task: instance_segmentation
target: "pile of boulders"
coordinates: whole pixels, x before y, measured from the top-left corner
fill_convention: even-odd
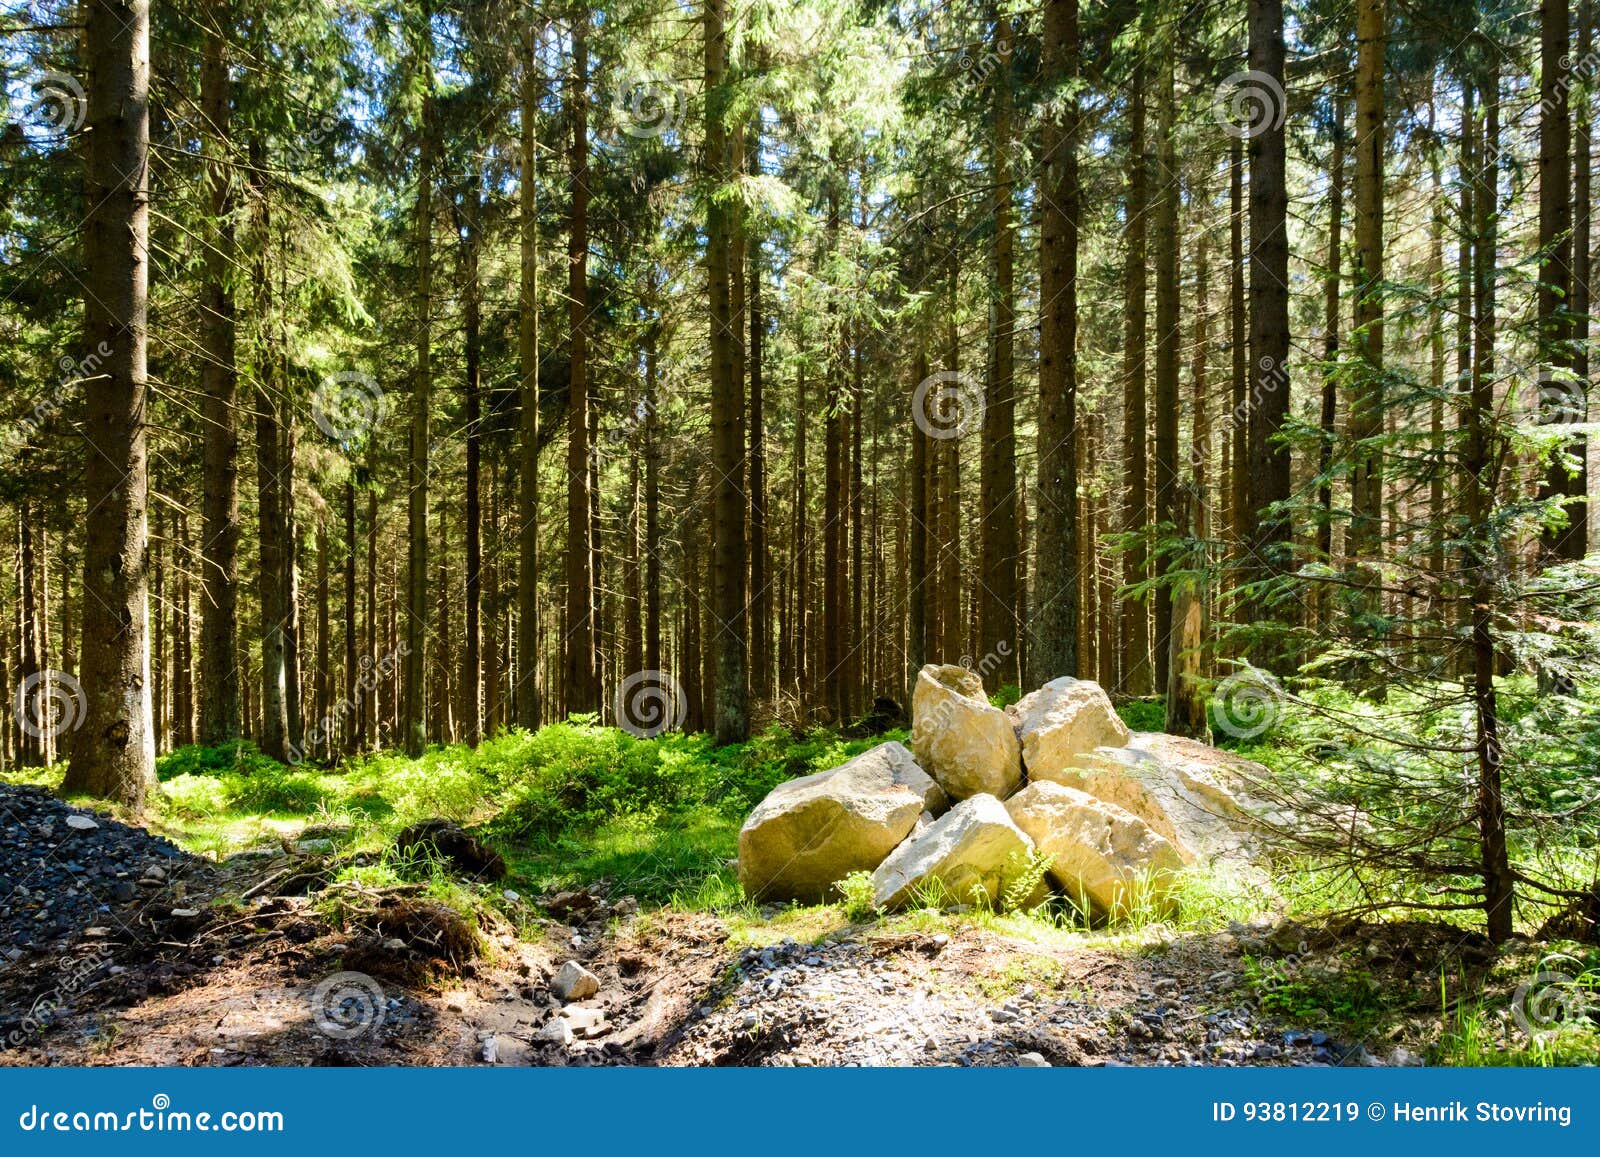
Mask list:
[[[929,664],[920,671],[913,697],[912,749],[887,741],[836,768],[786,782],[772,791],[749,815],[739,837],[739,874],[751,897],[819,902],[841,899],[838,884],[854,873],[871,872],[872,903],[879,908],[980,903],[1032,907],[1047,897],[1049,884],[1094,913],[1107,916],[1163,901],[1177,874],[1188,865],[1252,860],[1259,850],[1259,830],[1245,789],[1262,768],[1199,742],[1161,733],[1130,733],[1100,685],[1069,677],[1052,680],[1005,710],[990,705],[977,674],[965,666]]]

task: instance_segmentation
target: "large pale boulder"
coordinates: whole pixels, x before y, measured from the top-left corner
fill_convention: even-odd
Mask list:
[[[920,670],[913,695],[912,745],[918,760],[954,801],[988,793],[1002,800],[1014,792],[1021,784],[1020,747],[1008,714],[987,702],[980,678],[963,666],[929,664]]]
[[[1133,733],[1126,746],[1102,746],[1075,756],[1064,764],[1029,771],[1031,781],[1048,781],[1072,787],[1135,814],[1176,847],[1187,862],[1249,861],[1259,849],[1259,827],[1254,816],[1263,809],[1248,794],[1249,783],[1267,770],[1246,760],[1191,739],[1160,733]]]
[[[897,848],[873,873],[874,902],[881,908],[892,909],[912,901],[920,890],[936,890],[951,904],[971,903],[980,890],[992,904],[1000,904],[1008,887],[1027,870],[1034,843],[1012,822],[1004,804],[990,794],[977,794],[955,805],[950,811]],[[1029,897],[1030,904],[1043,896]]]
[[[749,896],[765,899],[827,900],[833,884],[853,871],[871,871],[912,832],[925,809],[937,812],[948,806],[943,790],[919,766],[905,746],[891,741],[865,752],[839,767],[779,784],[750,814],[739,835],[739,878]]]
[[[1030,780],[1049,777],[1049,772],[1073,765],[1073,758],[1101,747],[1118,747],[1129,742],[1130,734],[1104,690],[1095,682],[1062,676],[1032,692],[1007,709],[1020,738],[1022,758]]]
[[[1141,900],[1161,901],[1183,861],[1172,844],[1136,815],[1082,791],[1049,781],[1030,784],[1005,804],[1011,819],[1033,842],[1040,854],[1051,858],[1050,875],[1069,897],[1086,899],[1096,911],[1106,914],[1124,913]]]

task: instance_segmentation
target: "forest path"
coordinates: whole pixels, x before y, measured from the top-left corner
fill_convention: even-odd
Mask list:
[[[120,951],[118,970],[64,999],[48,1027],[0,1054],[0,1064],[233,1065],[975,1065],[1372,1064],[1376,1057],[1321,1032],[1285,1032],[1254,1005],[1237,937],[1227,933],[1104,945],[1041,943],[974,924],[944,922],[948,931],[907,929],[894,923],[846,926],[812,941],[783,936],[783,922],[730,924],[712,915],[658,910],[598,927],[550,923],[534,941],[495,932],[488,954],[451,975],[421,972],[393,939],[392,969],[368,943],[331,930],[303,899],[277,898],[258,909],[265,918],[231,944],[167,942]],[[550,991],[550,979],[566,960],[579,959],[601,984],[596,994],[563,1006]]]
[[[1423,1040],[1391,1016],[1381,1045],[1342,1044],[1328,1022],[1350,1023],[1345,1006],[1380,992],[1422,993],[1417,1008],[1401,1010],[1415,1028],[1437,1027],[1440,971],[1481,971],[1493,957],[1482,937],[1442,925],[1248,926],[1180,935],[1162,926],[1104,934],[1071,933],[1034,920],[921,912],[850,924],[838,907],[739,909],[725,914],[640,908],[631,897],[613,897],[604,882],[530,903],[508,891],[505,909],[483,909],[477,945],[457,912],[428,899],[423,883],[374,889],[335,880],[329,860],[277,850],[238,855],[221,864],[194,857],[141,829],[71,807],[36,789],[0,790],[0,929],[0,1064],[353,1065],[992,1065],[1347,1064],[1404,1063]],[[583,965],[593,991],[556,999],[556,974],[572,961]],[[1299,1023],[1292,1030],[1275,1019],[1288,1009]]]

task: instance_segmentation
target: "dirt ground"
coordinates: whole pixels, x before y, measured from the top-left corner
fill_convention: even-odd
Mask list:
[[[856,926],[773,910],[768,921],[639,908],[630,898],[609,898],[603,885],[530,904],[518,929],[504,923],[473,937],[449,915],[400,889],[352,895],[347,925],[335,928],[305,895],[271,895],[317,887],[316,871],[282,858],[245,861],[216,873],[213,893],[249,899],[218,907],[191,893],[180,911],[89,929],[66,950],[22,958],[0,972],[0,1065],[1250,1065],[1415,1063],[1414,1055],[1395,1041],[1345,1041],[1331,1028],[1284,1025],[1260,1003],[1260,985],[1247,983],[1246,957],[1281,957],[1297,971],[1357,956],[1426,996],[1442,960],[1475,969],[1489,960],[1483,946],[1455,931],[1236,927],[1211,935],[1174,936],[1157,929],[1133,942],[1078,936],[1026,937],[975,921],[908,917]],[[561,1002],[552,989],[557,972],[572,960],[598,981],[598,992]]]

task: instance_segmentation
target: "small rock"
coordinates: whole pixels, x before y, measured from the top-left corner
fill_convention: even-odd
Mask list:
[[[1039,1052],[1028,1052],[1019,1055],[1016,1062],[1018,1067],[1053,1067]]]
[[[569,1024],[575,1035],[585,1039],[593,1039],[603,1035],[610,1030],[605,1010],[576,1005],[568,1005],[562,1011],[562,1018]]]
[[[408,946],[406,942],[399,938],[390,938],[384,941],[383,945],[384,951],[403,952],[407,950]]]
[[[186,908],[173,908],[171,914],[173,918],[183,919],[192,918],[199,914],[198,909]]]
[[[538,1040],[570,1046],[574,1041],[573,1031],[569,1023],[561,1017],[556,1017],[543,1027],[538,1034]]]
[[[521,900],[520,894],[515,891],[510,889],[505,889],[502,893],[503,898],[507,901],[515,904]]]
[[[498,1042],[496,1036],[490,1035],[482,1041],[481,1052],[481,1060],[487,1064],[496,1064],[498,1060]]]
[[[303,855],[321,855],[330,854],[334,851],[335,845],[331,839],[320,838],[301,840],[295,846],[296,853]]]
[[[565,1003],[584,999],[600,992],[600,983],[597,977],[576,961],[569,960],[562,966],[551,983],[551,987],[558,999]]]
[[[157,881],[164,881],[166,878],[166,873],[162,868],[156,865],[150,865],[145,870],[143,874],[143,878]]]
[[[66,825],[70,828],[80,831],[90,831],[98,829],[99,825],[95,820],[87,816],[78,814],[70,814],[65,819]]]

